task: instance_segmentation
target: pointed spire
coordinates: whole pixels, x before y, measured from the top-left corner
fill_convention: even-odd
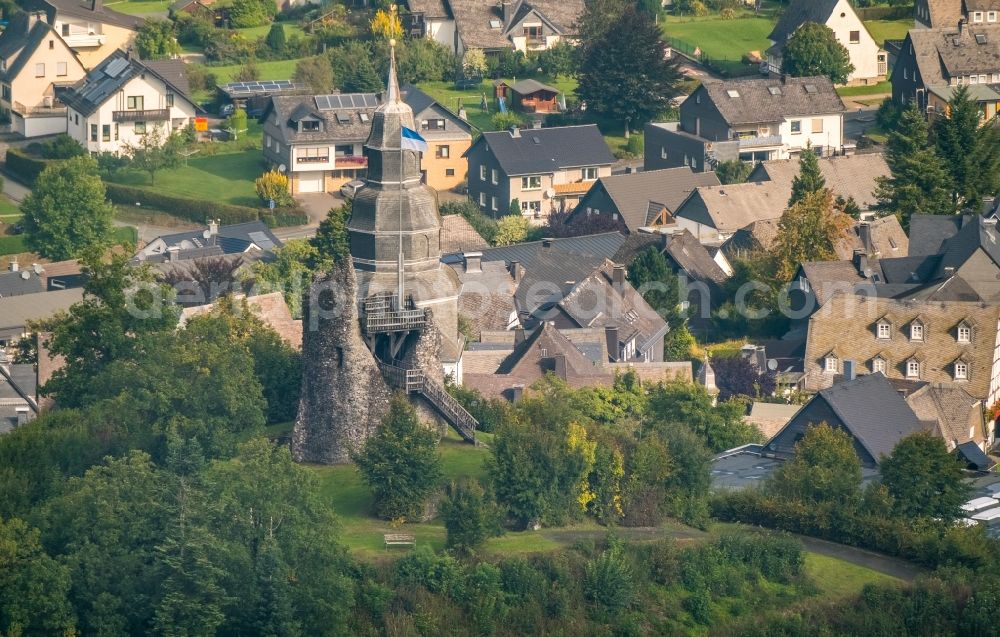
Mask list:
[[[386,102],[391,103],[396,103],[400,102],[400,90],[397,77],[395,51],[396,39],[390,39],[390,64],[388,81]]]

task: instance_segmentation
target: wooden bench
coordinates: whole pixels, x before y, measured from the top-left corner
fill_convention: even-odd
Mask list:
[[[416,540],[415,535],[403,534],[384,534],[385,547],[388,548],[391,546],[415,546]]]

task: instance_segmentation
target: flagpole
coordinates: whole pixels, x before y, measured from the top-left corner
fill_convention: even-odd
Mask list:
[[[397,266],[398,288],[397,292],[398,298],[399,310],[405,309],[404,288],[404,265],[403,242],[403,205],[404,151],[402,141],[403,133],[402,129],[403,123],[400,117],[399,148],[400,155],[399,164],[399,206],[398,211],[399,215],[398,226],[398,259]],[[390,39],[390,73],[395,76],[395,39]],[[394,98],[399,103],[399,95],[397,91]],[[390,85],[395,81],[395,77],[390,77]]]

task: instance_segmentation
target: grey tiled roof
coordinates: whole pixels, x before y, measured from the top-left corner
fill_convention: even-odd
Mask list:
[[[810,22],[825,24],[840,0],[793,0],[785,9],[777,23],[768,37],[769,40],[780,43],[784,42],[791,34],[805,23]]]
[[[629,230],[633,232],[653,221],[648,218],[651,202],[656,202],[673,213],[695,188],[703,186],[721,185],[714,172],[694,172],[688,166],[661,170],[603,177],[598,182],[605,190],[616,205]]]
[[[0,272],[0,298],[5,297],[17,296],[25,294],[31,294],[45,291],[44,279],[32,267],[24,267],[16,272]]]
[[[71,289],[23,295],[0,299],[0,330],[12,328],[23,328],[28,322],[49,318],[61,311],[68,310],[72,304],[83,299],[83,291],[80,287]]]
[[[915,214],[910,217],[909,228],[909,255],[932,255],[940,252],[945,242],[957,233],[965,223],[973,220],[972,215],[947,215]]]
[[[877,177],[889,176],[890,170],[881,153],[871,153],[818,159],[819,168],[828,188],[836,195],[846,198],[853,198],[862,210],[869,210],[876,202],[874,195]],[[787,160],[761,161],[750,175],[748,182],[767,180],[787,184],[789,197],[791,193],[791,183],[800,171],[799,160]]]
[[[625,243],[626,236],[618,232],[608,232],[599,234],[565,238],[550,239],[552,246],[562,251],[586,254],[611,259]],[[525,268],[530,268],[541,253],[539,249],[543,247],[543,241],[534,241],[502,247],[491,248],[483,250],[483,261],[493,261],[500,260],[509,263],[516,260]]]
[[[845,108],[830,79],[826,77],[790,77],[783,79],[756,78],[709,82],[701,85],[724,119],[732,126],[747,124],[777,122],[789,117],[838,114],[844,112]],[[730,91],[735,91],[739,97],[730,97]],[[772,92],[777,88],[781,92]]]
[[[994,73],[1000,70],[1000,25],[987,26],[975,24],[966,27],[960,36],[956,25],[930,29],[911,29],[908,35],[924,85],[935,85],[948,84],[950,77],[975,73]],[[986,36],[985,43],[979,45],[976,35]]]
[[[318,110],[315,96],[272,96],[270,105],[263,117],[268,119],[273,111],[277,115],[281,141],[287,144],[302,142],[311,143],[364,142],[371,132],[372,121],[376,106],[355,107],[342,109]],[[320,131],[300,131],[290,121],[296,113],[301,114],[308,113],[323,120],[324,124]],[[367,121],[362,120],[361,114],[367,114]],[[374,94],[364,94],[370,98]]]
[[[691,278],[698,281],[720,285],[728,278],[726,274],[714,260],[707,249],[686,229],[681,232],[671,235],[667,242],[665,250],[679,267]]]
[[[450,17],[450,13],[448,9],[446,0],[406,0],[409,10],[414,13],[420,13],[429,18],[445,18]]]
[[[458,36],[466,49],[473,48],[492,50],[513,48],[513,44],[503,35],[502,18],[498,3],[485,2],[481,0],[448,0],[455,23]],[[491,28],[491,21],[499,21],[501,26],[497,28]]]
[[[45,11],[51,23],[57,15],[64,15],[118,26],[137,31],[145,22],[145,17],[125,14],[104,6],[102,0],[29,0],[24,7],[27,11],[32,9]]]
[[[822,397],[878,463],[881,456],[890,454],[895,446],[902,438],[926,429],[926,425],[917,418],[913,411],[881,372],[861,376],[852,381],[842,382],[820,392]]]
[[[906,397],[906,402],[921,421],[935,421],[938,425],[939,433],[946,441],[960,444],[970,440],[969,431],[970,422],[977,418],[981,428],[982,420],[981,411],[982,407],[981,402],[973,397],[963,388],[956,385],[928,384]],[[975,434],[982,436],[983,431],[976,431]]]
[[[120,50],[116,50],[99,64],[88,72],[81,80],[59,92],[59,99],[68,106],[82,115],[88,116],[97,110],[102,104],[115,97],[122,88],[135,77],[148,72],[164,81],[175,93],[191,102],[186,90],[173,82],[177,79],[178,70],[175,65],[160,65],[154,68]],[[163,77],[156,68],[165,70],[173,77]],[[180,68],[180,75],[183,79],[182,84],[187,84],[186,76]]]
[[[571,167],[612,165],[615,160],[596,124],[583,125],[520,130],[516,138],[510,131],[484,132],[474,146],[485,144],[508,176],[543,173],[544,174]]]

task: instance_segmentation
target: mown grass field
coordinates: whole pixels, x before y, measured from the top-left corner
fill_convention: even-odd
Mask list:
[[[875,20],[864,22],[875,41],[881,46],[885,40],[900,39],[904,39],[908,31],[914,27],[914,22],[912,18],[905,20]]]
[[[292,79],[298,59],[291,60],[261,61],[255,61],[260,80]],[[207,70],[215,74],[219,84],[231,83],[243,65],[236,65],[212,66],[206,66]]]
[[[105,6],[117,12],[132,15],[163,14],[165,17],[172,0],[127,0],[123,1],[106,3]]]
[[[901,581],[895,578],[871,569],[817,553],[807,552],[805,558],[805,568],[806,572],[819,589],[824,598],[841,598],[859,594],[867,583],[886,584]]]
[[[237,205],[258,206],[259,202],[254,186],[254,181],[264,170],[263,157],[258,149],[241,152],[189,158],[185,166],[157,172],[155,179],[155,186],[150,184],[148,173],[131,170],[120,172],[113,177],[112,182],[138,187],[151,188],[164,193],[184,197],[205,199]]]
[[[261,25],[261,26],[236,29],[237,32],[250,39],[254,39],[266,36],[272,27],[272,24]],[[303,28],[297,24],[281,22],[284,28],[286,39],[290,39],[294,36],[304,36]]]
[[[744,54],[755,51],[762,55],[770,45],[767,37],[775,25],[776,20],[766,17],[758,17],[723,20],[716,15],[703,18],[676,17],[668,16],[662,23],[663,33],[669,38],[680,42],[691,48],[699,47],[704,54],[713,59],[739,62]]]
[[[863,86],[852,86],[840,87],[836,89],[838,94],[843,97],[847,97],[873,95],[891,93],[892,87],[890,81],[886,80],[876,84]]]
[[[0,256],[27,254],[28,250],[25,244],[25,238],[23,234],[14,236],[0,236]],[[112,233],[113,241],[116,245],[127,244],[135,245],[138,238],[138,234],[136,228],[130,226],[126,227],[114,227]]]

